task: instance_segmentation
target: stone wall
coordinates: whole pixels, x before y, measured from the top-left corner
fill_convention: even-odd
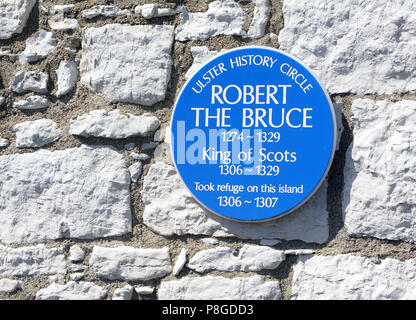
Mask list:
[[[416,230],[416,67],[416,2],[409,0],[320,0],[276,0],[164,1],[136,0],[104,1],[0,0],[0,299],[403,299],[416,298],[415,254]],[[206,212],[196,204],[181,182],[170,160],[168,126],[176,95],[198,65],[222,50],[245,45],[262,45],[281,49],[297,57],[313,70],[328,90],[338,110],[340,141],[328,179],[310,201],[296,212],[272,222],[250,225],[221,219]]]

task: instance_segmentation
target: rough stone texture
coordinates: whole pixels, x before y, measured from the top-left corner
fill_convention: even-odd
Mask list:
[[[115,290],[113,296],[112,295],[112,300],[131,300],[133,293],[134,289],[133,286],[129,285],[127,285],[122,288],[119,288]]]
[[[159,101],[164,100],[170,76],[172,63],[170,54],[173,41],[173,35],[174,31],[172,26],[156,25],[143,25],[135,26],[116,24],[109,24],[99,28],[85,28],[82,46],[82,57],[80,65],[81,77],[81,82],[93,92],[113,102],[123,102],[139,104],[149,106]]]
[[[70,279],[74,281],[79,281],[83,279],[84,278],[84,274],[80,272],[78,273],[74,273],[70,275]]]
[[[288,250],[284,250],[284,254],[287,255],[308,255],[313,254],[317,251],[316,250],[310,249],[290,249]]]
[[[41,31],[36,32],[33,36],[26,40],[26,47],[20,56],[21,62],[25,63],[29,63],[36,62],[45,58],[54,50],[57,45],[57,42],[52,33],[44,30],[39,30]]]
[[[49,27],[53,30],[59,30],[63,31],[70,30],[76,30],[80,28],[79,24],[77,20],[78,19],[67,18],[65,17],[65,13],[67,13],[71,11],[76,6],[72,5],[56,5],[52,7],[50,11],[52,15],[48,20]]]
[[[71,4],[67,5],[55,5],[50,9],[50,13],[54,14],[57,13],[67,13],[71,11],[75,8],[75,5]]]
[[[110,147],[84,145],[78,148],[74,148],[52,152],[44,150],[40,150],[33,153],[0,156],[0,239],[6,243],[19,242],[32,242],[63,238],[74,238],[91,239],[125,234],[131,231],[131,221],[129,187],[130,179],[121,153]]]
[[[25,100],[20,100],[13,103],[13,107],[18,109],[29,110],[33,110],[46,108],[50,106],[51,102],[47,98],[43,98],[39,96],[29,96],[24,99]]]
[[[366,99],[358,99],[353,102],[351,109],[352,115],[351,119],[354,126],[354,139],[347,152],[344,173],[344,181],[343,204],[345,215],[345,226],[350,234],[362,236],[371,236],[383,239],[400,240],[416,242],[416,143],[416,133],[414,129],[416,125],[416,102],[403,100],[399,102],[392,102],[387,100],[377,101]]]
[[[196,40],[206,40],[213,37],[221,35],[244,35],[245,33],[242,27],[245,19],[245,13],[237,3],[233,0],[225,0],[211,2],[207,11],[205,12],[191,13],[186,8],[182,8],[181,20],[180,24],[175,31],[175,39],[179,41]]]
[[[226,300],[276,300],[281,298],[280,286],[278,281],[264,281],[260,276],[254,276],[247,278],[241,278],[237,277],[230,279],[223,277],[204,276],[206,277],[198,277],[190,278],[186,277],[175,281],[162,281],[161,285],[158,291],[158,299],[163,300]]]
[[[187,260],[187,250],[184,248],[182,248],[180,253],[177,258],[177,259],[173,268],[172,274],[175,276],[179,275],[179,274],[185,265]]]
[[[82,281],[78,282],[71,281],[64,285],[54,283],[50,285],[46,288],[39,290],[36,294],[36,300],[98,300],[102,299],[106,296],[107,292],[102,287],[98,286],[91,282],[86,282]]]
[[[62,132],[58,128],[56,123],[51,120],[47,119],[38,119],[40,120],[22,122],[14,126],[13,129],[16,134],[16,146],[19,148],[36,148],[44,146],[58,140],[62,137]]]
[[[160,126],[160,121],[154,116],[148,113],[138,116],[130,114],[124,114],[120,112],[120,110],[107,111],[103,110],[94,110],[86,114],[82,115],[70,121],[70,125],[71,127],[69,133],[73,135],[78,135],[86,137],[102,137],[115,139],[119,139],[134,136],[148,136]]]
[[[73,61],[67,61],[65,60],[60,62],[58,69],[56,70],[57,80],[58,89],[55,95],[58,97],[65,95],[71,91],[75,86],[78,79],[78,71],[76,63]]]
[[[17,73],[9,89],[17,93],[23,93],[31,91],[43,94],[48,92],[47,87],[48,79],[49,79],[48,75],[42,72],[33,71],[27,72],[22,72]]]
[[[269,4],[270,4],[269,0],[256,0],[255,3],[255,7],[253,15],[253,18],[246,36],[253,38],[259,38],[265,35],[265,29],[268,19],[267,12],[268,14]]]
[[[211,245],[214,246],[219,244],[219,241],[217,239],[213,238],[204,238],[200,239],[201,242],[207,245]]]
[[[342,1],[334,0],[317,1],[301,0],[297,1],[283,0],[283,10],[285,25],[279,36],[280,49],[291,53],[312,69],[331,93],[376,93],[381,94],[416,90],[416,39],[414,35],[414,30],[416,26],[416,2],[404,0],[359,1],[353,0]]]
[[[91,19],[99,16],[110,17],[116,17],[122,15],[130,15],[130,11],[126,9],[127,10],[122,10],[117,7],[118,6],[104,5],[97,5],[83,11],[81,16],[85,19]]]
[[[83,264],[75,263],[73,263],[69,265],[69,270],[72,272],[82,272],[86,270],[87,268],[87,266]]]
[[[72,245],[69,251],[69,260],[72,262],[79,262],[84,260],[85,256],[85,252],[77,245]]]
[[[43,275],[64,274],[66,265],[65,258],[62,248],[54,248],[48,249],[43,245],[39,245],[31,247],[12,248],[0,245],[0,275],[11,276],[38,276]]]
[[[149,160],[150,158],[150,156],[144,153],[140,153],[132,152],[131,154],[130,152],[130,157],[135,160],[144,161]]]
[[[388,299],[392,300],[405,299],[416,299],[416,276],[415,259],[407,260],[403,262],[395,259],[387,258],[376,264],[368,258],[345,254],[347,255],[325,256],[300,256],[294,268],[292,290],[292,299],[307,300],[329,299],[346,300],[371,300]]]
[[[370,258],[368,264],[375,265],[364,272],[355,264],[337,260],[336,265],[346,271],[320,277],[320,272],[335,269],[318,262],[311,279],[301,282],[305,295],[315,291],[330,298],[341,289],[364,280],[348,292],[385,292],[390,300],[413,290],[413,268],[395,267],[387,258],[401,261],[399,266],[415,264],[416,253],[413,229],[414,201],[414,111],[405,100],[415,100],[415,92],[408,92],[415,86],[415,3],[410,0],[315,1],[295,0],[269,1],[269,10],[265,9],[266,0],[156,1],[152,0],[92,1],[39,0],[30,8],[23,8],[19,17],[17,3],[29,5],[30,1],[0,0],[0,34],[9,36],[0,43],[0,244],[12,243],[13,250],[44,242],[47,251],[62,245],[61,258],[42,260],[42,254],[14,254],[13,263],[6,267],[8,272],[25,272],[21,275],[0,274],[1,279],[23,281],[24,289],[0,294],[0,299],[33,299],[37,291],[53,283],[63,286],[69,281],[89,281],[107,291],[106,300],[117,296],[127,284],[124,279],[109,280],[97,275],[88,263],[94,246],[146,248],[169,247],[172,258],[172,274],[149,280],[128,280],[128,284],[137,288],[131,299],[155,299],[162,282],[191,277],[204,283],[205,276],[224,276],[227,284],[236,277],[262,276],[265,281],[280,281],[283,299],[292,297],[293,268],[298,258],[313,253],[335,259],[337,254],[347,253]],[[337,121],[345,125],[327,182],[306,208],[270,223],[244,224],[224,220],[200,209],[178,179],[169,150],[169,123],[175,100],[185,81],[201,64],[221,51],[245,46],[260,45],[289,51],[314,70],[331,90]],[[244,245],[268,245],[284,253],[287,259],[275,269],[249,272],[212,270],[202,274],[186,267],[179,272],[180,266],[201,251],[219,247],[231,248],[238,261],[238,252]],[[118,110],[124,116],[150,113],[160,120],[160,128],[146,135],[115,138],[69,135],[70,121],[95,109]],[[43,147],[48,152],[17,148],[13,126],[21,122],[49,119],[57,123],[63,134],[60,140]],[[58,46],[42,60],[21,64],[27,41],[44,29],[53,33]],[[113,5],[132,14],[111,17],[103,15],[88,20],[82,17],[83,11],[96,5]],[[75,86],[65,94],[60,95],[62,81],[69,72],[59,69],[60,63],[73,61],[80,74],[74,80]],[[137,161],[142,161],[142,177],[132,183],[127,169]],[[81,60],[87,60],[93,79],[86,85],[81,83]],[[376,100],[391,99],[385,109],[353,100],[363,97]],[[176,27],[184,35],[207,39],[192,41],[170,41]],[[34,72],[25,85],[22,75],[16,90],[11,86],[18,72]],[[80,144],[109,145],[102,151],[79,151]],[[190,293],[197,298],[204,295],[204,287],[196,283]],[[208,293],[215,296],[222,287],[208,282]],[[82,259],[73,254],[77,244],[83,250]],[[334,285],[320,291],[322,279]],[[21,24],[21,34],[13,33],[14,23]],[[123,131],[125,126],[114,126],[114,136]],[[103,132],[113,126],[113,121],[104,122]],[[256,294],[257,287],[248,287],[246,294]],[[150,108],[139,101],[157,101]],[[182,25],[181,10],[186,13],[188,20]],[[91,117],[85,124],[100,127]],[[110,23],[123,23],[113,32]],[[40,263],[44,272],[52,274],[36,274]],[[180,253],[183,248],[188,252],[188,260]],[[380,264],[386,265],[386,271],[377,271]],[[120,96],[137,102],[120,101]],[[377,286],[389,280],[392,285]],[[390,119],[386,126],[381,118]],[[357,294],[362,300],[367,294]],[[352,140],[351,150],[345,154]]]
[[[98,246],[94,246],[92,254],[89,262],[94,271],[97,276],[107,279],[114,280],[124,280],[128,281],[143,280],[148,280],[165,276],[172,271],[171,262],[169,252],[169,248],[165,247],[160,249],[139,249],[127,246],[119,246],[115,248],[107,248]]]
[[[136,287],[135,290],[138,295],[149,295],[153,293],[154,292],[154,288],[152,287],[144,286],[140,286],[142,287]]]
[[[0,137],[0,148],[4,148],[8,146],[9,144],[9,140],[5,139]]]
[[[142,167],[143,167],[141,162],[139,161],[138,161],[134,163],[128,168],[130,174],[131,180],[136,183],[141,175],[142,171]]]
[[[159,17],[175,15],[177,12],[176,10],[169,8],[161,8],[155,4],[146,4],[144,5],[139,5],[135,7],[135,13],[141,14],[145,19],[150,19],[155,17]]]
[[[62,18],[61,19],[61,15],[55,15],[49,19],[48,23],[51,29],[54,30],[66,31],[67,30],[76,30],[80,28],[78,21],[76,19]]]
[[[324,243],[328,237],[328,214],[326,208],[326,197],[327,183],[323,183],[320,189],[304,206],[287,216],[271,222],[252,224],[234,222],[206,212],[194,201],[192,196],[183,184],[179,176],[172,165],[160,161],[151,165],[147,174],[144,178],[143,185],[142,198],[145,205],[143,216],[143,223],[154,231],[165,236],[190,234],[197,235],[208,235],[218,237],[226,237],[235,236],[245,239],[284,239],[288,240],[297,239],[307,242]]]
[[[266,246],[244,245],[239,251],[237,256],[230,247],[220,247],[204,250],[199,252],[192,257],[187,265],[187,267],[198,272],[206,272],[212,270],[225,271],[229,272],[234,271],[246,271],[244,272],[267,270],[272,270],[276,268],[285,260],[285,256],[283,252]]]
[[[23,282],[18,280],[6,279],[0,279],[0,293],[13,293],[18,290],[21,289],[23,289]]]
[[[14,34],[21,33],[26,24],[28,18],[32,9],[36,3],[36,0],[4,0],[0,2],[0,39],[7,39],[11,38]]]

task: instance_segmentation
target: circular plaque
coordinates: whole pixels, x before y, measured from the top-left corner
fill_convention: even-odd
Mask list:
[[[227,218],[245,222],[258,222],[284,216],[305,203],[319,187],[325,178],[331,164],[335,150],[336,126],[334,110],[328,94],[311,71],[290,55],[272,48],[262,47],[243,47],[221,53],[207,62],[187,81],[176,102],[171,124],[171,143],[173,160],[181,178],[195,199],[209,211]]]

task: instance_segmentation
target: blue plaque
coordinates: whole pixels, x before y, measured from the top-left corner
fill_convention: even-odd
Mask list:
[[[200,204],[210,211],[226,218],[247,222],[258,222],[284,216],[305,203],[319,187],[326,176],[335,153],[336,127],[334,110],[328,94],[311,71],[290,55],[275,49],[266,47],[243,47],[222,53],[207,62],[187,81],[176,102],[171,124],[171,143],[173,160],[181,178],[191,193]]]

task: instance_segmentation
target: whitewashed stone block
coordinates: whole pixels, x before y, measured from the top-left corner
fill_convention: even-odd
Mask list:
[[[7,243],[32,242],[43,241],[64,238],[73,238],[90,239],[120,235],[131,232],[130,196],[129,192],[130,180],[128,172],[124,163],[123,154],[111,147],[93,146],[82,145],[81,147],[52,152],[45,150],[39,150],[33,153],[4,155],[0,157],[0,231],[0,240]]]
[[[171,281],[162,281],[158,293],[158,299],[163,300],[277,300],[281,298],[281,293],[280,286],[278,281],[264,281],[260,276],[254,276],[247,278],[236,277],[231,279],[223,277],[204,276],[204,277],[183,278],[179,280]]]
[[[150,166],[149,170],[143,182],[142,198],[145,205],[143,216],[143,221],[151,230],[165,236],[190,234],[195,235],[205,235],[219,237],[230,237],[235,236],[245,239],[270,239],[301,240],[307,242],[324,243],[328,238],[328,215],[326,201],[327,182],[323,184],[314,196],[303,206],[289,215],[280,219],[264,223],[250,224],[231,221],[206,212],[198,205],[184,185],[176,171],[173,165],[159,161]]]
[[[47,57],[49,53],[55,49],[57,45],[57,40],[53,36],[52,32],[48,32],[44,30],[40,30],[28,39],[26,41],[26,47],[20,56],[20,60],[22,63],[29,62],[36,62],[43,59]]]
[[[18,72],[15,77],[9,89],[17,93],[23,93],[31,91],[39,93],[44,94],[48,92],[47,87],[48,79],[48,75],[42,72],[34,71],[28,72]]]
[[[65,60],[61,61],[57,70],[56,71],[57,79],[57,83],[58,89],[55,95],[58,97],[65,95],[71,91],[75,86],[78,79],[78,71],[76,63],[73,61],[68,61]]]
[[[41,109],[49,107],[51,103],[49,99],[40,97],[41,96],[29,96],[24,99],[25,100],[20,100],[16,102],[13,103],[13,107],[18,109],[27,110],[34,110]]]
[[[18,290],[23,288],[23,282],[18,280],[6,279],[0,279],[0,293],[13,293]]]
[[[85,256],[85,252],[77,245],[72,245],[69,251],[69,260],[72,262],[79,262],[84,260]]]
[[[276,250],[266,246],[245,245],[239,250],[238,255],[234,254],[232,249],[228,247],[220,247],[204,250],[197,253],[192,257],[187,265],[189,268],[201,273],[212,270],[225,271],[229,272],[234,271],[242,271],[246,272],[276,269],[285,259],[285,255],[282,251]]]
[[[131,180],[132,181],[136,183],[137,183],[138,180],[142,173],[142,167],[143,167],[141,162],[139,161],[138,161],[134,163],[128,168],[130,174]]]
[[[173,268],[172,274],[175,276],[179,275],[179,274],[185,265],[187,260],[187,250],[184,248],[183,247],[180,253],[177,258],[177,259]]]
[[[203,238],[199,240],[205,245],[215,246],[219,244],[219,241],[217,239],[213,238]]]
[[[13,248],[0,245],[0,275],[11,276],[38,276],[43,275],[64,274],[66,266],[65,256],[62,248],[54,248],[48,249],[43,245],[39,245],[32,247],[27,247]]]
[[[70,129],[69,133],[73,135],[78,135],[86,137],[100,137],[118,139],[134,136],[148,136],[160,126],[160,122],[158,118],[148,113],[138,116],[130,114],[124,114],[117,110],[110,111],[102,110],[93,110],[70,121]]]
[[[162,8],[155,4],[145,4],[143,5],[139,5],[135,7],[135,13],[140,14],[146,19],[150,19],[156,17],[171,16],[176,14],[177,12],[176,10],[169,8]]]
[[[84,274],[81,272],[76,272],[78,273],[74,273],[70,275],[70,279],[74,281],[79,281],[83,279],[84,279]]]
[[[310,67],[331,93],[352,93],[363,94],[367,93],[390,94],[396,92],[403,92],[416,90],[416,40],[414,34],[416,23],[416,2],[404,0],[359,1],[351,0],[344,1],[332,0],[317,1],[301,0],[297,1],[283,0],[284,27],[280,33],[279,38],[280,49],[286,51],[300,59],[305,65]]]
[[[69,270],[72,272],[80,273],[81,272],[85,271],[88,267],[86,265],[78,263],[71,263],[69,266]]]
[[[175,39],[179,41],[196,40],[206,40],[213,37],[221,35],[244,35],[245,33],[242,28],[245,18],[245,13],[237,3],[233,0],[226,0],[222,1],[215,1],[210,3],[207,12],[190,13],[185,7],[182,8],[181,21],[175,32]]]
[[[130,285],[126,285],[125,287],[119,288],[115,290],[113,296],[112,295],[112,300],[131,300],[133,294],[134,288],[134,287]]]
[[[0,2],[0,39],[9,39],[15,34],[21,33],[26,24],[28,18],[32,9],[36,3],[36,0],[9,0]]]
[[[267,24],[268,18],[268,16],[267,16],[270,3],[269,0],[256,0],[255,3],[255,7],[252,20],[249,29],[247,33],[247,36],[251,38],[259,38],[265,35],[265,28]]]
[[[345,255],[329,256],[303,256],[299,257],[293,271],[292,294],[292,299],[303,300],[380,300],[416,299],[416,260],[412,259],[404,261],[388,258],[384,259],[379,263],[374,263],[368,258],[346,254]]]
[[[158,25],[136,25],[108,24],[102,27],[85,29],[82,45],[82,58],[80,64],[81,82],[93,92],[105,98],[111,102],[123,102],[139,104],[150,106],[157,102],[164,100],[171,71],[172,60],[170,55],[174,31],[172,26]]]
[[[48,23],[51,29],[54,30],[64,31],[71,30],[76,30],[80,28],[80,26],[77,20],[75,19],[65,18],[64,19],[63,14],[57,14],[48,19]]]
[[[56,123],[51,120],[47,119],[38,119],[40,120],[22,122],[14,126],[13,129],[16,134],[16,146],[19,148],[36,148],[44,146],[58,140],[63,136],[62,132],[58,128]]]
[[[55,5],[51,7],[49,11],[50,11],[51,14],[62,13],[68,13],[72,11],[75,7],[75,5],[71,4],[67,5]]]
[[[351,109],[354,139],[346,155],[346,163],[344,169],[343,209],[345,216],[345,225],[349,234],[361,236],[370,236],[382,239],[401,240],[416,243],[416,133],[414,129],[416,125],[416,101],[406,101],[392,102],[387,100],[377,101],[366,99],[358,99],[353,101]]]
[[[9,144],[9,140],[5,139],[0,137],[0,148],[4,148],[8,146]]]
[[[39,290],[36,294],[36,300],[99,300],[103,299],[107,295],[107,291],[101,287],[94,284],[95,283],[81,281],[77,282],[71,281],[66,284],[62,285],[62,284],[53,283],[46,288]]]
[[[66,19],[65,14],[71,11],[76,6],[72,5],[55,5],[50,9],[50,13],[53,15],[47,20],[49,25],[52,30],[59,30],[63,31],[70,30],[76,30],[80,28],[78,21],[75,19],[67,18]]]
[[[104,5],[97,5],[85,10],[84,9],[81,16],[85,19],[91,19],[99,16],[110,17],[116,17],[122,15],[130,15],[130,11],[127,9],[123,10],[117,7],[118,6]]]
[[[139,286],[141,287],[136,287],[135,290],[138,295],[148,295],[153,294],[154,290],[154,288],[153,287],[145,286]]]
[[[169,248],[165,247],[160,249],[139,249],[127,246],[122,246],[114,248],[107,248],[98,246],[94,246],[92,254],[89,262],[96,275],[100,277],[112,280],[124,280],[128,281],[147,280],[162,277],[171,272],[172,268],[169,252]]]

